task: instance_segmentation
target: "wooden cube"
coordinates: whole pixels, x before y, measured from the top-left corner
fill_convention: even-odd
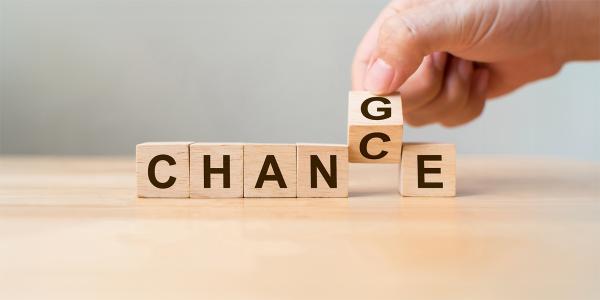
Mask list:
[[[386,96],[377,96],[364,91],[352,91],[349,93],[348,132],[349,161],[356,163],[399,163],[401,160],[401,154],[403,131],[403,119],[401,98],[399,94],[394,94]]]
[[[297,144],[297,197],[348,197],[348,145],[305,144]]]
[[[195,143],[190,145],[190,198],[239,198],[243,197],[243,144],[211,143]]]
[[[246,144],[244,147],[244,197],[296,197],[296,145],[280,144]]]
[[[136,162],[137,184],[137,191],[138,197],[149,198],[153,197],[176,198],[189,198],[189,146],[192,142],[149,142],[136,145]]]
[[[404,196],[456,196],[456,152],[455,145],[451,144],[408,143],[403,145],[402,156],[402,161],[400,167],[400,193]]]

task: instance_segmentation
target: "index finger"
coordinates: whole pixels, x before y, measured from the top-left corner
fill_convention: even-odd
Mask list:
[[[375,58],[374,54],[377,47],[380,27],[386,19],[399,13],[404,10],[409,9],[417,5],[425,3],[430,1],[424,0],[396,0],[391,2],[383,9],[369,29],[363,37],[356,50],[352,65],[352,90],[364,90],[364,81],[365,75],[369,67],[373,62]]]

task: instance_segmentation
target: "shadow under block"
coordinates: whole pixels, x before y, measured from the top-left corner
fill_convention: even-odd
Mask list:
[[[243,197],[243,144],[215,143],[195,143],[190,145],[190,198],[239,198]]]
[[[136,159],[137,189],[138,197],[147,198],[159,197],[162,198],[189,198],[189,148],[190,142],[150,142],[136,145]]]
[[[403,146],[399,180],[400,180],[399,189],[402,196],[456,196],[456,152],[455,145],[451,144],[406,143]]]
[[[348,197],[348,149],[346,145],[301,144],[297,144],[297,197]]]
[[[349,91],[348,116],[348,138],[349,162],[356,163],[400,163],[401,159],[401,155],[403,131],[403,119],[401,98],[398,93],[386,96],[377,96],[364,91]]]
[[[280,144],[246,144],[244,147],[244,197],[296,197],[296,145]]]

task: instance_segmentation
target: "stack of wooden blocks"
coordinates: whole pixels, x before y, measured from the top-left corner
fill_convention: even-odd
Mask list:
[[[136,148],[137,189],[139,197],[192,198],[288,197],[348,197],[348,175],[349,163],[391,163],[400,165],[399,190],[403,196],[455,196],[455,146],[451,144],[403,143],[403,123],[401,99],[399,95],[377,96],[361,91],[353,91],[349,93],[348,134],[348,145],[322,144],[245,144],[223,143],[155,142],[138,144]]]

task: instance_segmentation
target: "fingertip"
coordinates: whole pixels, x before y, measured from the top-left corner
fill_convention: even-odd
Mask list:
[[[412,112],[422,107],[433,100],[441,91],[443,85],[444,69],[440,70],[436,65],[436,59],[434,54],[425,57],[416,72],[407,79],[398,90],[399,90],[404,100],[403,103],[403,110],[406,112]]]
[[[459,59],[458,62],[458,73],[461,78],[464,81],[470,81],[473,73],[473,63],[470,61]]]
[[[447,53],[445,52],[435,52],[431,55],[432,57],[435,68],[439,71],[443,71],[445,69],[447,58]]]
[[[484,99],[487,92],[489,81],[490,73],[488,69],[479,69],[478,71],[477,69],[478,75],[475,85],[475,93],[479,95],[483,95]]]
[[[412,114],[404,114],[404,122],[412,127],[421,127],[426,125],[430,123],[426,119],[415,116]]]
[[[364,87],[372,93],[379,95],[386,94],[390,93],[391,86],[393,81],[396,76],[396,70],[382,59],[378,58],[369,68],[366,75],[364,83]]]
[[[353,76],[351,86],[352,90],[364,90],[364,88],[363,81],[358,78],[355,76]]]

